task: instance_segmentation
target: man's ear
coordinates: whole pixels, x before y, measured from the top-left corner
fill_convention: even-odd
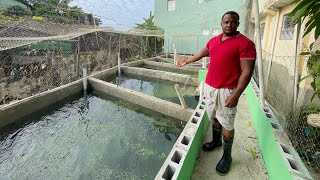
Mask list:
[[[239,21],[237,27],[239,27],[240,23]]]

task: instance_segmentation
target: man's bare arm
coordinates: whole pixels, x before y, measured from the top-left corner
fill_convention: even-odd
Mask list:
[[[253,60],[240,60],[240,64],[242,72],[239,79],[238,84],[235,90],[232,95],[229,96],[226,100],[225,107],[232,108],[236,106],[238,102],[238,100],[242,93],[243,92],[250,81],[254,69],[255,61]]]
[[[209,55],[209,50],[205,47],[202,49],[193,56],[189,58],[183,60],[179,62],[178,62],[177,66],[180,67],[182,67],[186,65],[187,64],[200,60],[201,58]]]

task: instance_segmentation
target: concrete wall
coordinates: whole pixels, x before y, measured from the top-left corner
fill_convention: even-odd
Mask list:
[[[122,71],[126,72],[125,73],[143,76],[151,77],[160,79],[167,80],[175,82],[184,83],[194,86],[198,86],[199,84],[199,83],[198,79],[194,78],[190,78],[189,76],[185,75],[180,75],[175,73],[167,72],[156,70],[146,69],[131,67],[122,67]]]
[[[173,45],[174,43],[178,53],[183,54],[193,54],[204,47],[207,41],[214,35],[221,33],[221,29],[220,24],[222,15],[226,12],[232,10],[238,12],[240,16],[240,31],[244,31],[245,14],[249,0],[240,1],[238,0],[230,0],[226,1],[224,0],[204,1],[200,3],[196,0],[176,0],[176,11],[167,11],[167,0],[155,0],[155,24],[165,30],[165,42],[164,40],[165,52],[173,53]],[[204,36],[203,32],[204,30],[208,30],[209,34]]]
[[[198,72],[198,70],[203,70],[205,69],[200,67],[186,66],[182,67],[178,67],[175,65],[171,63],[156,62],[148,61],[144,61],[144,64],[153,66],[164,67],[175,69],[185,70],[189,71],[193,71]]]
[[[61,100],[65,98],[81,91],[83,86],[82,85],[82,80],[79,80],[72,83],[53,89],[39,94],[35,96],[32,96],[5,106],[0,107],[0,127],[2,127],[6,125],[14,122],[21,119],[21,118],[39,110],[40,110],[45,107]]]

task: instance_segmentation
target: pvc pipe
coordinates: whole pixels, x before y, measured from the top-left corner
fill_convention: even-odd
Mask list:
[[[298,75],[300,60],[299,56],[300,52],[300,42],[302,37],[300,37],[302,33],[301,32],[301,23],[300,21],[297,25],[296,45],[295,52],[295,60],[294,77],[294,87],[293,104],[293,111],[294,113],[297,105],[298,89],[298,83],[299,77]]]
[[[276,39],[277,35],[277,31],[279,22],[280,11],[279,10],[275,10],[277,11],[276,18],[276,20],[273,33],[272,39],[272,43],[270,51],[270,54],[268,60],[268,68],[267,73],[266,86],[266,90],[269,84],[269,78],[270,76],[271,68],[273,57],[275,46]]]
[[[175,48],[174,51],[174,64],[177,65],[177,53]]]
[[[187,107],[184,99],[180,91],[179,85],[177,84],[174,85],[174,86],[178,96],[181,104],[184,109],[187,109]]]
[[[202,68],[206,68],[207,62],[207,57],[204,57],[202,63]]]
[[[256,40],[257,52],[258,68],[259,78],[260,98],[260,102],[263,107],[265,106],[264,89],[264,83],[263,72],[262,55],[262,49],[260,31],[260,26],[259,9],[259,4],[258,0],[255,0],[255,31],[256,37],[255,35]]]
[[[120,67],[121,63],[120,57],[120,53],[118,53],[118,75],[120,76],[121,75],[121,71]]]
[[[85,68],[83,68],[83,88],[85,92],[87,89],[87,69]]]
[[[203,98],[204,84],[203,80],[200,84],[200,92],[199,97],[199,101],[200,103]]]

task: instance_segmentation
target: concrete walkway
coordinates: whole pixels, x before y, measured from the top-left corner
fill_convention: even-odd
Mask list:
[[[221,176],[217,174],[215,168],[222,155],[223,151],[222,147],[217,148],[212,152],[204,152],[202,149],[201,151],[195,165],[194,173],[191,179],[194,180],[211,180],[224,179],[237,180],[235,179],[244,180],[248,180],[252,179],[257,180],[264,180],[268,179],[268,175],[263,165],[262,159],[254,127],[252,123],[245,95],[244,93],[239,99],[238,108],[238,112],[236,116],[235,125],[235,137],[232,154],[233,160],[229,174],[225,176]],[[211,123],[203,142],[211,141],[212,138]],[[248,148],[250,148],[256,153],[250,153]],[[255,159],[253,154],[255,154],[257,158]]]

